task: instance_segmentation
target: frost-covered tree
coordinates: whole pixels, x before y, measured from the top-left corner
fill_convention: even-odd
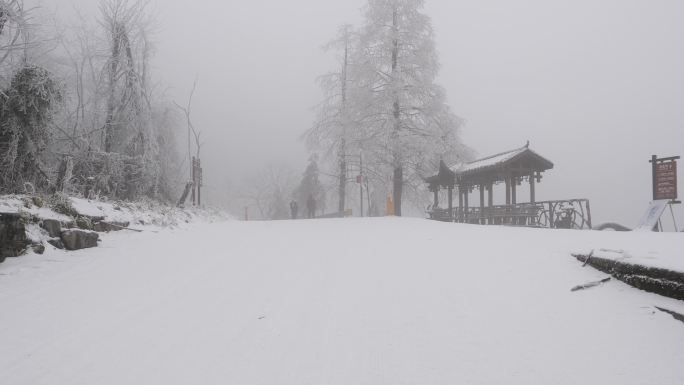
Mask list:
[[[185,179],[177,139],[182,118],[170,102],[151,83],[149,60],[152,54],[149,32],[152,19],[147,7],[147,0],[100,0],[101,14],[97,22],[81,17],[81,25],[65,26],[42,13],[40,7],[24,10],[23,0],[0,0],[0,191],[25,191],[30,184],[38,193],[55,191],[92,196],[99,195],[122,199],[135,199],[144,195],[160,200],[177,201]]]
[[[242,190],[236,200],[241,202],[240,205],[248,208],[251,218],[255,218],[266,220],[277,220],[289,218],[288,198],[295,188],[296,184],[296,178],[294,173],[289,167],[282,165],[270,165],[265,168],[251,175],[244,181]]]
[[[316,203],[316,209],[321,212],[325,212],[326,197],[325,190],[322,184],[321,184],[319,176],[318,159],[316,155],[312,155],[306,168],[301,181],[295,193],[298,204],[300,208],[306,208],[309,198],[312,196]]]
[[[47,190],[50,184],[50,178],[43,161],[44,154],[51,136],[48,127],[55,105],[61,98],[61,92],[52,74],[43,68],[31,65],[25,65],[13,76],[10,86],[0,96],[0,190],[7,192],[17,192],[41,190]]]
[[[23,0],[0,0],[0,79],[7,82],[6,74],[11,73],[16,65],[22,61],[25,57],[26,51],[37,43],[30,38],[29,29],[30,12],[25,9]]]
[[[166,201],[177,201],[185,181],[180,155],[177,137],[181,132],[180,123],[182,117],[164,95],[154,91],[161,88],[152,85],[149,61],[152,54],[152,45],[149,38],[152,18],[144,0],[101,0],[100,5],[100,16],[95,24],[85,18],[59,35],[60,48],[55,50],[55,63],[61,63],[60,71],[67,84],[66,102],[55,124],[60,146],[54,150],[72,159],[73,170],[70,182],[72,192],[123,199],[136,199],[142,195]]]
[[[375,167],[375,174],[383,174],[385,169],[391,170],[396,215],[401,215],[403,190],[406,181],[425,171],[441,158],[448,160],[458,156],[463,149],[459,142],[457,134],[459,120],[450,110],[446,103],[445,91],[435,81],[439,67],[432,26],[429,17],[423,13],[424,0],[369,0],[365,10],[365,21],[360,31],[358,48],[354,50],[352,77],[355,85],[351,96],[353,119],[359,126],[359,137],[366,156],[370,158],[369,167]]]
[[[338,35],[323,48],[327,51],[334,50],[339,56],[340,66],[338,70],[327,73],[318,79],[320,86],[324,93],[324,100],[317,106],[317,117],[313,126],[305,135],[307,145],[313,152],[322,152],[325,160],[333,163],[338,170],[338,211],[342,213],[345,209],[347,173],[347,157],[351,152],[358,153],[357,146],[358,142],[354,141],[354,127],[349,99],[350,89],[354,84],[349,77],[351,64],[352,52],[356,36],[351,25],[342,25],[339,30]]]
[[[101,2],[102,25],[105,30],[110,41],[110,50],[106,70],[108,95],[104,128],[104,151],[109,152],[126,153],[130,155],[144,154],[146,137],[143,114],[146,113],[145,99],[147,92],[145,85],[147,62],[146,51],[148,46],[141,23],[145,13],[145,3],[140,1],[131,3],[127,0],[107,0]],[[140,39],[133,39],[135,33]]]

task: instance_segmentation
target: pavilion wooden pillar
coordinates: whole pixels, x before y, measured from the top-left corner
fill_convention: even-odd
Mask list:
[[[517,204],[517,178],[515,177],[511,177],[511,204],[514,206]],[[516,213],[520,213],[516,207],[512,207],[511,209],[512,213],[510,220],[510,222],[514,225],[518,225],[519,223],[518,222],[519,218]]]
[[[480,199],[480,218],[479,222],[483,225],[486,224],[485,207],[485,187],[484,183],[479,185]]]
[[[506,206],[510,206],[511,205],[512,185],[510,176],[505,178],[506,192]],[[506,215],[502,218],[503,224],[507,224],[509,221],[509,217],[510,216]],[[506,213],[510,212],[510,207],[506,207]]]
[[[469,223],[469,197],[470,187],[466,185],[464,192],[464,213],[463,217],[465,223]]]
[[[493,183],[488,184],[488,203],[489,209],[488,222],[491,226],[492,225],[494,224],[494,220],[492,216],[493,200]]]
[[[511,189],[510,178],[506,177],[505,181],[506,195],[506,205],[510,205],[511,203]]]
[[[448,186],[448,209],[449,221],[453,221],[453,191],[454,187],[455,186],[452,185]]]
[[[534,172],[532,172],[529,177],[530,189],[530,203],[536,203],[536,177]]]
[[[439,187],[435,187],[433,191],[434,195],[434,201],[433,208],[437,208],[439,205]]]
[[[510,182],[511,188],[511,203],[512,205],[516,205],[517,203],[517,178],[513,177],[512,177]]]
[[[462,222],[463,218],[463,211],[464,203],[462,187],[460,185],[458,189],[459,193],[459,205],[457,217],[457,222]]]

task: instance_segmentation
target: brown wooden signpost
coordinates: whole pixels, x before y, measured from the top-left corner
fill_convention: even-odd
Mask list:
[[[669,200],[675,202],[678,198],[678,191],[677,186],[678,182],[677,177],[677,162],[680,158],[679,156],[666,158],[658,158],[655,154],[651,160],[653,171],[653,200]]]

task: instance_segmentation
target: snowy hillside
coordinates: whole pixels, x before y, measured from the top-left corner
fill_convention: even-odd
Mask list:
[[[683,258],[684,238],[678,234],[644,234],[559,231],[454,225],[414,219],[387,218],[274,222],[224,222],[156,232],[105,234],[101,248],[66,253],[55,250],[6,261],[0,268],[0,331],[0,369],[3,384],[23,385],[56,384],[340,384],[681,384],[684,377],[684,324],[654,307],[658,306],[684,314],[684,303],[643,292],[614,281],[584,291],[570,292],[574,286],[607,277],[570,257],[571,251],[595,249],[632,250],[647,259],[665,255]]]

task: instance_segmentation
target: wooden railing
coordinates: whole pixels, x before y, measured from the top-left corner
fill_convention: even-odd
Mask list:
[[[436,207],[429,207],[427,212],[430,219],[441,221],[485,225],[500,225],[534,227],[576,229],[592,229],[591,216],[589,201],[585,199],[571,199],[573,200],[551,201],[505,205],[490,206],[485,207],[453,208],[450,213],[448,209]]]

